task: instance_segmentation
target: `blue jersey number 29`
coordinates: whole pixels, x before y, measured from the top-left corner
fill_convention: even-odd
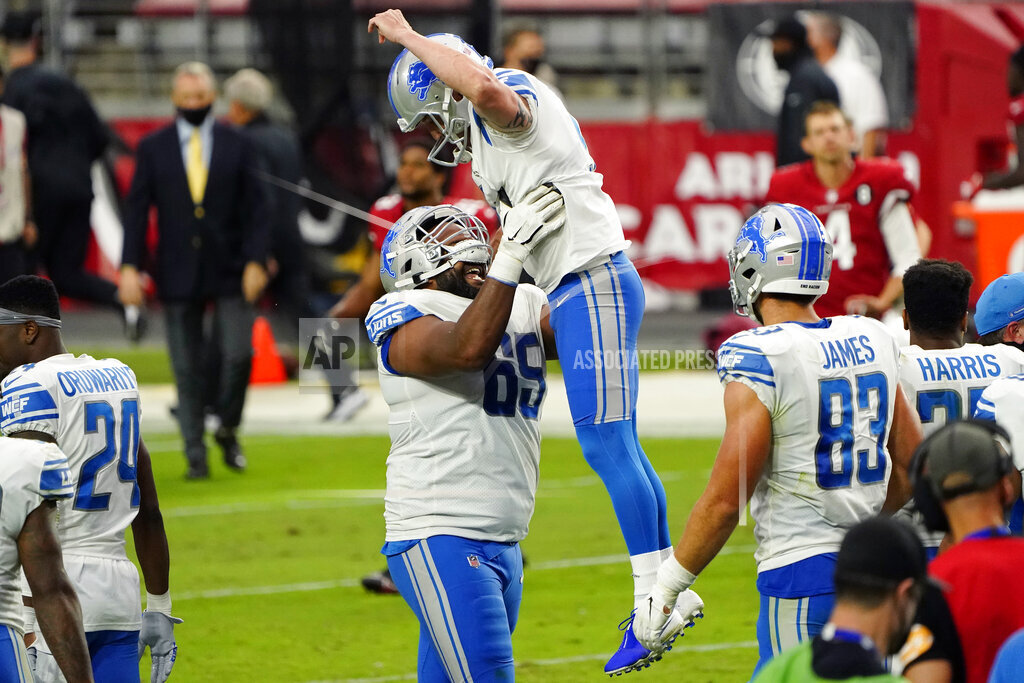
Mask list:
[[[825,490],[852,486],[855,468],[858,483],[872,484],[884,481],[887,468],[883,439],[888,417],[888,380],[882,372],[856,376],[856,404],[854,400],[853,389],[848,378],[827,379],[820,382],[819,433],[815,454],[817,484]],[[874,443],[872,449],[856,451],[856,468],[854,461],[854,414],[869,414],[869,433]],[[876,397],[872,411],[872,395]],[[872,459],[870,450],[874,450],[874,464]]]
[[[483,405],[488,415],[500,417],[513,417],[517,410],[527,419],[537,419],[545,388],[543,346],[535,333],[514,335],[504,334],[495,360],[488,369],[485,383]],[[530,349],[536,349],[534,354],[539,360],[540,365],[531,365],[530,360]]]
[[[121,402],[120,420],[115,420],[114,408],[106,401],[89,402],[85,406],[85,433],[90,434],[100,432],[105,435],[105,444],[102,450],[93,455],[84,462],[79,473],[79,479],[74,499],[74,510],[95,511],[109,509],[110,492],[99,493],[95,491],[95,480],[100,471],[117,459],[117,473],[120,481],[132,484],[131,506],[139,506],[140,494],[136,479],[137,458],[140,439],[138,400],[126,399]],[[120,441],[115,440],[115,431],[120,425]]]

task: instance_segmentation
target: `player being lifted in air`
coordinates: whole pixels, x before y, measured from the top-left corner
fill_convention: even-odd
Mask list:
[[[907,467],[921,435],[919,422],[899,386],[899,347],[882,323],[865,317],[818,318],[813,302],[826,291],[832,263],[832,243],[819,220],[803,207],[776,204],[763,207],[745,223],[729,256],[730,288],[736,312],[756,319],[763,326],[734,335],[719,348],[718,371],[725,388],[726,428],[707,487],[693,508],[679,545],[659,570],[656,585],[633,621],[638,639],[650,649],[672,635],[666,612],[724,546],[750,501],[756,541],[757,585],[761,597],[757,631],[761,666],[778,653],[821,631],[833,606],[833,575],[838,549],[847,528],[884,510],[896,512],[910,495]]]
[[[169,553],[149,456],[140,434],[141,407],[135,373],[117,359],[99,360],[67,353],[62,340],[58,293],[51,282],[35,276],[18,276],[0,286],[0,314],[20,317],[15,324],[0,325],[0,390],[2,394],[0,428],[5,436],[56,443],[65,454],[76,483],[73,497],[59,502],[59,531],[65,566],[82,605],[83,620],[96,680],[114,683],[139,682],[139,654],[149,645],[152,654],[152,683],[167,680],[176,656],[172,617],[168,583]],[[48,644],[40,638],[33,645],[37,652],[35,676],[42,683],[62,680]],[[125,553],[125,531],[130,527],[146,584],[148,609],[141,613],[138,571]]]
[[[35,608],[41,630],[55,644],[54,655],[66,679],[72,683],[92,683],[93,677],[79,603],[63,565],[56,527],[56,502],[73,495],[73,480],[64,455],[55,445],[34,441],[0,438],[0,586],[0,681],[15,683],[31,683],[30,657],[24,645],[24,624],[20,568],[36,596]],[[0,312],[0,325],[19,325],[22,321]]]
[[[525,537],[534,506],[540,455],[539,415],[545,392],[545,357],[555,357],[546,299],[538,287],[515,284],[524,258],[564,223],[564,204],[558,191],[541,186],[505,216],[503,240],[493,261],[504,262],[512,284],[490,277],[491,252],[482,222],[452,205],[418,207],[404,215],[383,240],[380,277],[388,293],[372,305],[365,324],[371,341],[379,348],[381,391],[390,408],[391,449],[388,458],[385,502],[386,542],[383,548],[395,584],[420,621],[418,681],[514,680],[511,634],[516,624],[523,586],[522,558],[518,543]]]
[[[517,206],[534,188],[549,182],[565,196],[566,226],[532,252],[524,267],[548,297],[551,325],[555,332],[571,413],[584,456],[608,490],[630,557],[634,582],[633,608],[647,595],[662,559],[671,553],[664,488],[638,441],[635,414],[638,385],[637,337],[644,309],[644,296],[638,273],[623,252],[627,246],[613,201],[602,189],[602,181],[575,119],[569,114],[558,95],[531,74],[513,69],[494,69],[492,61],[453,34],[422,35],[413,30],[399,10],[387,10],[370,19],[368,29],[378,31],[380,42],[392,41],[406,48],[395,60],[388,79],[388,93],[403,133],[427,122],[437,140],[430,158],[451,165],[472,160],[472,176],[487,200],[500,214],[509,206]],[[604,668],[608,674],[618,674],[644,667],[661,655],[639,646],[629,628],[631,617],[619,625],[624,632],[620,647]],[[513,284],[513,274],[496,261],[489,276]],[[450,148],[453,158],[441,159]]]

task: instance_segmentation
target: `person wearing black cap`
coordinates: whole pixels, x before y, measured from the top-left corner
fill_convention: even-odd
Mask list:
[[[927,582],[926,559],[924,549],[914,531],[904,523],[890,518],[873,518],[853,526],[842,541],[835,567],[835,604],[827,624],[819,635],[781,654],[771,661],[755,679],[756,683],[808,682],[833,680],[884,681],[901,680],[885,670],[885,658],[899,650],[909,633],[917,605]]]
[[[783,101],[778,117],[776,165],[781,166],[807,160],[808,156],[802,148],[801,143],[804,133],[804,120],[812,104],[819,101],[841,102],[838,89],[816,60],[808,44],[806,27],[794,16],[776,23],[770,34],[773,57],[779,69],[787,71],[790,77],[784,92]]]
[[[982,189],[991,190],[1006,189],[1024,185],[1024,43],[1009,56],[1007,74],[1007,88],[1010,99],[1008,114],[1009,125],[1014,130],[1017,150],[1017,162],[1011,170],[990,173],[984,176],[980,173],[975,173],[969,178],[961,183],[961,194],[964,199],[970,199]]]
[[[1013,466],[1008,433],[996,424],[978,420],[952,422],[929,437],[918,447],[911,470],[915,502],[930,529],[950,532],[954,545],[933,560],[929,572],[946,586],[945,596],[960,638],[968,683],[985,683],[998,649],[1011,634],[1024,626],[1024,587],[1019,580],[1020,569],[1024,564],[1024,539],[1012,536],[1005,522],[1006,510],[1020,492],[1020,476]]]

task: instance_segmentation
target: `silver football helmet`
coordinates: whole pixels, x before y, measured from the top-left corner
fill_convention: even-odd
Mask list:
[[[400,130],[404,133],[412,131],[427,117],[442,134],[428,156],[435,163],[446,166],[454,166],[471,160],[471,154],[468,148],[469,124],[469,101],[464,96],[457,102],[454,91],[446,85],[417,57],[407,50],[403,50],[395,60],[388,77],[388,90],[389,100],[397,116]],[[474,47],[456,35],[447,33],[438,33],[426,37],[468,56],[488,68],[493,70],[493,61],[488,57],[480,55]],[[449,161],[438,157],[447,143],[453,146],[453,160]]]
[[[389,231],[381,247],[381,280],[387,292],[414,289],[460,262],[490,264],[492,255],[487,232],[481,221],[452,205],[418,207],[404,214]]]
[[[736,314],[757,319],[753,305],[761,293],[783,293],[812,295],[815,300],[827,291],[832,262],[832,242],[818,218],[805,208],[792,204],[770,204],[763,207],[746,221],[740,231],[735,245],[728,254],[730,273],[730,290]]]

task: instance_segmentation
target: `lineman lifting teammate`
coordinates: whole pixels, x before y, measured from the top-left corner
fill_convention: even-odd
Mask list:
[[[393,41],[407,48],[396,58],[388,79],[389,97],[404,133],[427,121],[438,139],[430,158],[451,165],[472,160],[472,175],[488,202],[497,208],[519,205],[535,187],[550,182],[565,196],[566,225],[531,253],[524,267],[548,296],[550,319],[561,358],[599,358],[605,362],[566,362],[562,368],[573,420],[585,459],[601,478],[610,495],[631,560],[634,583],[634,608],[648,594],[662,559],[671,553],[664,488],[638,442],[635,414],[638,380],[636,345],[644,307],[644,295],[638,274],[622,250],[627,246],[613,201],[605,192],[578,125],[556,94],[532,75],[513,69],[496,69],[470,45],[453,34],[422,35],[413,30],[399,10],[387,10],[370,19],[368,30],[377,30],[380,42]],[[604,668],[610,674],[635,670],[661,655],[639,646],[629,628],[632,616],[619,626],[625,631],[620,648]],[[489,277],[514,283],[513,274],[499,270],[495,264]],[[439,158],[450,146],[452,160]]]
[[[379,348],[381,392],[389,405],[392,444],[387,463],[385,555],[395,584],[420,621],[418,681],[514,680],[511,635],[517,621],[523,578],[519,541],[525,537],[534,506],[540,455],[539,413],[545,392],[545,357],[554,357],[554,338],[543,293],[532,285],[514,285],[527,254],[564,223],[564,204],[558,191],[542,186],[504,216],[504,237],[493,262],[482,222],[452,205],[417,207],[403,216],[383,239],[380,277],[388,293],[372,305],[366,323],[369,338]],[[488,267],[508,276],[513,284],[491,277]]]
[[[67,353],[61,337],[58,293],[50,281],[34,276],[19,276],[0,286],[0,315],[20,317],[14,323],[0,326],[0,372],[3,401],[0,425],[3,435],[56,443],[66,455],[75,483],[74,496],[59,503],[60,537],[65,563],[82,606],[83,620],[96,680],[113,683],[139,682],[139,655],[149,645],[152,657],[152,683],[160,683],[169,677],[176,653],[171,607],[168,585],[169,554],[148,452],[141,440],[139,391],[133,370],[115,359],[99,360]],[[57,645],[39,640],[33,645],[37,652],[35,678],[43,683],[62,680],[51,652]],[[146,585],[148,609],[140,614],[139,574],[125,552],[125,530],[130,526]]]
[[[750,499],[758,546],[755,554],[761,603],[757,629],[760,668],[774,655],[821,631],[833,606],[833,572],[845,529],[884,510],[895,512],[909,499],[908,464],[920,437],[920,426],[899,385],[899,347],[882,323],[856,315],[819,319],[812,303],[827,290],[832,261],[832,243],[818,218],[798,205],[766,205],[745,223],[729,256],[732,298],[737,313],[755,318],[763,326],[734,335],[719,348],[718,373],[725,387],[726,428],[707,487],[694,508],[676,550],[659,569],[657,583],[633,623],[638,639],[650,649],[673,635],[666,623],[668,609],[724,546]]]

